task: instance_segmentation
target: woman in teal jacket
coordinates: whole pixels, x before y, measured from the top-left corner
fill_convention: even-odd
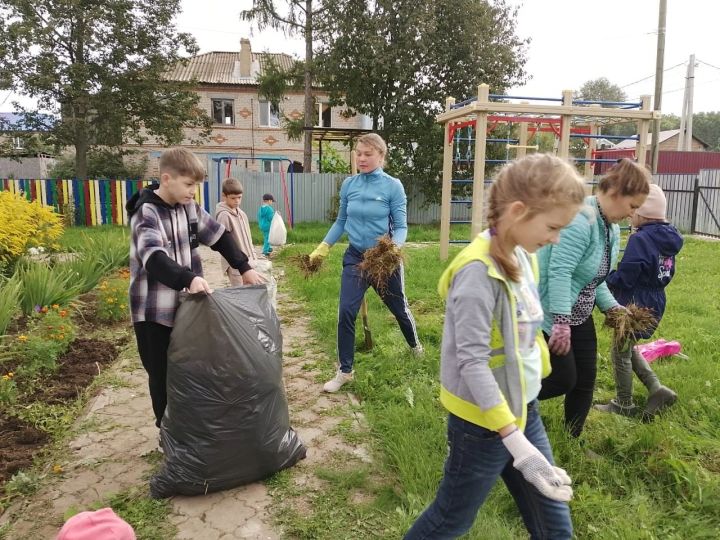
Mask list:
[[[539,290],[544,313],[543,331],[551,353],[552,373],[542,381],[539,400],[565,395],[564,411],[566,427],[575,438],[581,433],[591,405],[596,375],[597,341],[592,315],[595,304],[603,312],[613,309],[623,309],[609,291],[605,279],[617,261],[619,234],[618,223],[627,218],[643,203],[649,191],[650,173],[646,168],[624,158],[599,182],[597,195],[586,198],[584,208],[562,232],[558,245],[548,245],[538,252],[540,271]]]

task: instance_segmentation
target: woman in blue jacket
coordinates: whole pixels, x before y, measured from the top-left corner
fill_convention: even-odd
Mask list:
[[[359,174],[346,178],[341,185],[338,216],[324,239],[310,255],[311,260],[327,257],[330,248],[347,231],[349,245],[344,255],[338,315],[337,343],[339,367],[334,378],[326,383],[323,388],[326,392],[336,392],[353,377],[356,317],[366,290],[372,285],[395,317],[406,341],[415,355],[422,354],[423,350],[418,338],[415,322],[406,299],[404,289],[404,274],[402,264],[390,277],[384,287],[369,283],[356,266],[362,261],[364,252],[376,245],[379,238],[385,235],[390,235],[394,244],[399,247],[404,244],[407,234],[407,198],[401,182],[385,173],[382,168],[387,150],[386,142],[378,135],[371,133],[359,137],[355,149]]]
[[[566,429],[575,437],[580,435],[591,406],[596,374],[597,352],[597,340],[592,314],[595,304],[603,312],[613,309],[623,309],[609,291],[605,280],[610,270],[617,262],[619,234],[618,223],[632,215],[643,203],[649,191],[650,174],[644,167],[624,158],[599,182],[597,195],[586,198],[585,205],[568,227],[563,230],[558,244],[546,246],[538,252],[540,268],[540,293],[544,314],[543,329],[551,354],[552,373],[542,381],[542,387],[538,399],[542,400],[565,395],[564,409]]]
[[[636,232],[630,236],[622,259],[616,271],[610,273],[607,279],[608,286],[619,303],[625,305],[631,303],[652,309],[658,325],[664,313],[666,304],[665,289],[675,274],[675,257],[682,247],[683,240],[677,229],[665,220],[666,202],[664,193],[658,185],[652,184],[646,201],[633,215],[631,223]],[[594,406],[599,410],[633,417],[639,412],[632,399],[633,371],[648,390],[649,396],[642,416],[649,419],[662,410],[672,405],[677,399],[675,392],[661,384],[657,376],[639,352],[634,349],[638,339],[650,339],[656,327],[637,335],[621,349],[613,347],[611,353],[614,369],[617,397],[608,403]]]

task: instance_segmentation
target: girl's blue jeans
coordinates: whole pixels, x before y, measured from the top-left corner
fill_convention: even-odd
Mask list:
[[[450,414],[448,421],[448,436],[449,454],[445,462],[444,475],[434,501],[420,516],[405,536],[405,540],[429,540],[454,539],[464,534],[471,528],[479,510],[498,478],[502,478],[515,501],[531,539],[571,539],[573,532],[568,503],[555,501],[540,494],[513,466],[512,457],[501,441],[499,434]],[[524,434],[533,445],[553,464],[552,450],[539,414],[538,401],[528,403],[527,422]]]

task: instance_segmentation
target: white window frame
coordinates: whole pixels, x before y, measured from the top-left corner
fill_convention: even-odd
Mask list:
[[[319,127],[328,128],[332,127],[332,107],[328,104],[330,103],[318,101],[317,104],[318,108],[317,113],[318,111],[318,121],[315,127]],[[323,111],[326,107],[329,111],[330,115],[330,120],[327,126],[323,124]]]
[[[262,171],[266,173],[280,173],[282,166],[283,162],[276,160],[263,160],[262,167]]]
[[[13,150],[24,150],[25,146],[24,141],[22,137],[16,137],[13,137]]]
[[[266,100],[258,100],[259,114],[259,126],[261,127],[280,128],[280,112],[279,105]]]
[[[211,98],[211,116],[215,125],[230,126],[235,126],[235,106],[234,99],[226,98]],[[232,115],[229,117],[223,116],[223,121],[218,123],[215,117],[215,103],[219,101],[222,105],[221,113],[224,115],[226,105],[230,104],[232,111]],[[228,118],[230,119],[230,122],[227,122]]]

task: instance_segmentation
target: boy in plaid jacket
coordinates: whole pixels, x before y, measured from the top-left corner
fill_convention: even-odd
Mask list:
[[[130,265],[131,274],[129,294],[132,320],[142,363],[148,374],[150,395],[157,424],[159,428],[167,402],[166,386],[167,354],[176,310],[179,304],[179,292],[186,288],[189,293],[212,293],[209,285],[203,277],[201,260],[197,247],[202,243],[221,253],[231,266],[239,270],[245,283],[256,284],[265,282],[248,264],[248,257],[241,251],[233,237],[202,208],[194,200],[196,185],[205,179],[205,170],[198,158],[187,149],[177,148],[165,151],[160,158],[160,185],[146,188],[135,194],[126,204],[131,226]]]

